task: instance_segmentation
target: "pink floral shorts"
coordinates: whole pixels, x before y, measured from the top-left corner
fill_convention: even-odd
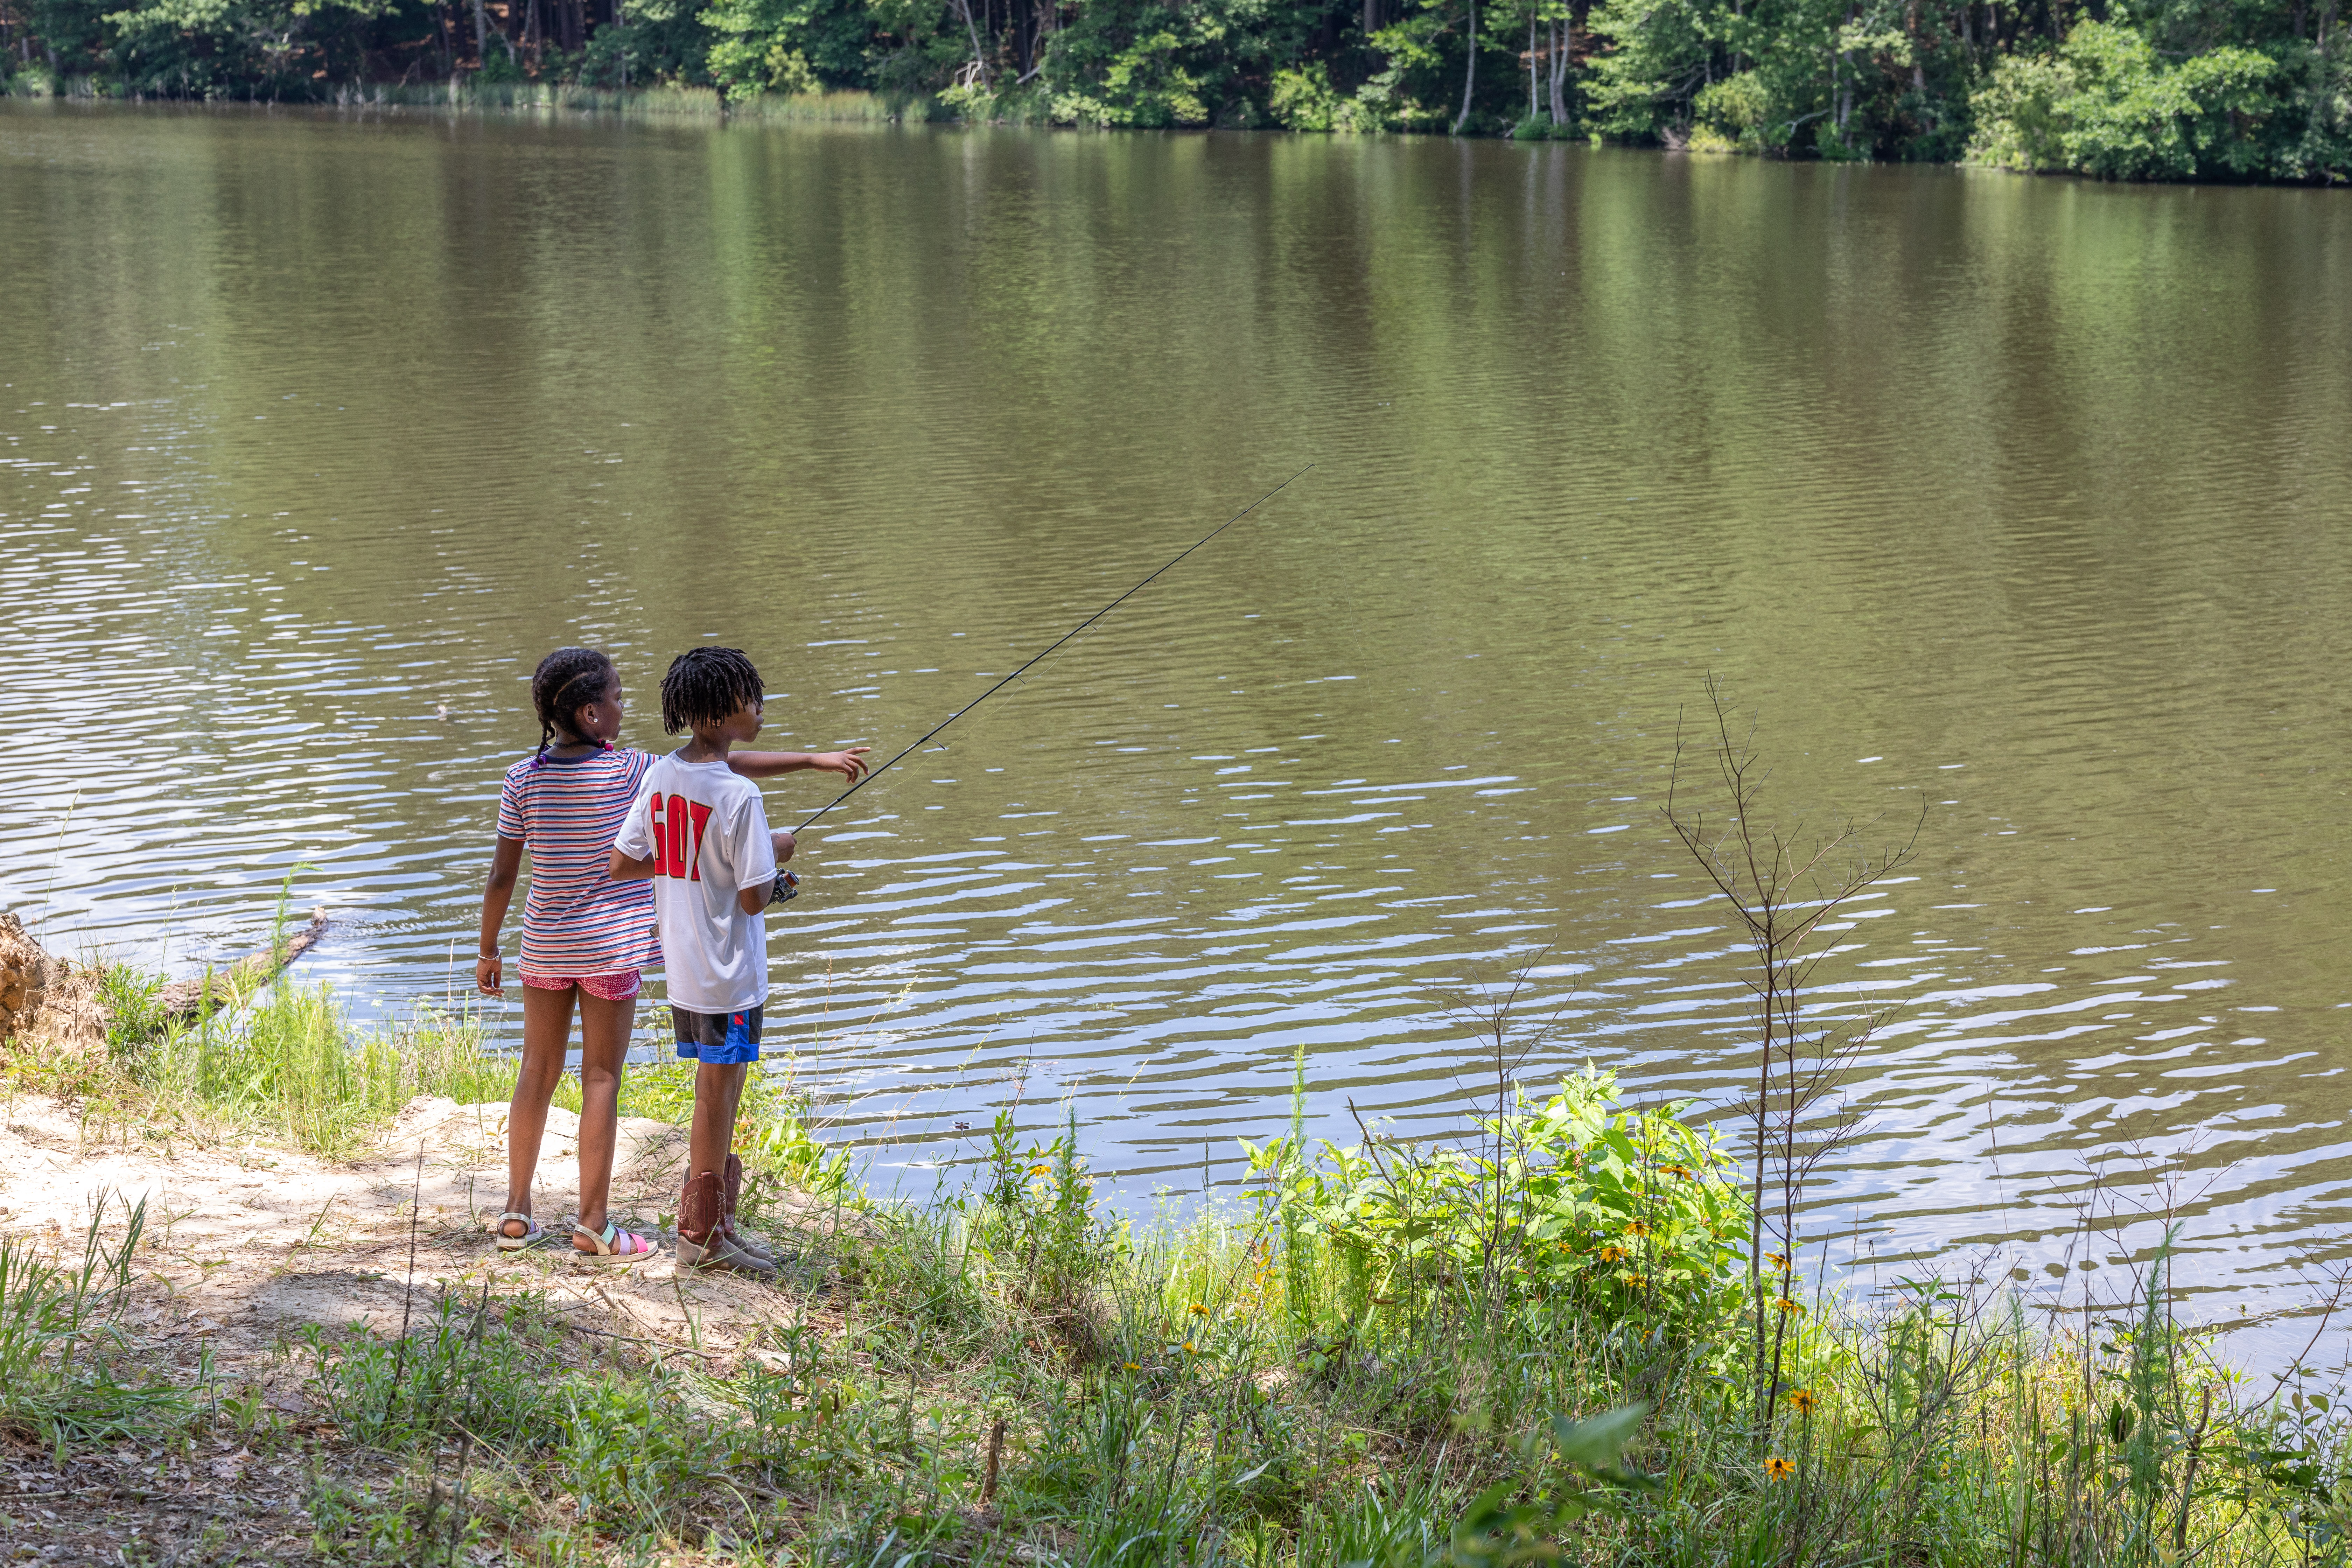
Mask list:
[[[639,993],[642,982],[641,970],[631,969],[595,975],[573,976],[549,976],[524,973],[521,977],[524,985],[545,990],[563,991],[576,984],[586,994],[609,1002],[632,1001]]]

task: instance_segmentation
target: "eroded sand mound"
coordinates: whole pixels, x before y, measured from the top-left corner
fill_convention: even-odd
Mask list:
[[[99,1000],[94,972],[50,955],[36,942],[14,914],[0,915],[0,1045],[41,1048],[80,1056],[98,1055],[105,1049],[106,1014]]]

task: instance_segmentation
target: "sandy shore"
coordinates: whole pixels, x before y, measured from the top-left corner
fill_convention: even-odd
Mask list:
[[[0,1232],[78,1266],[93,1210],[104,1206],[103,1235],[119,1241],[130,1203],[146,1202],[146,1225],[120,1316],[124,1363],[152,1368],[194,1385],[209,1356],[211,1388],[253,1410],[264,1442],[205,1436],[191,1453],[131,1448],[76,1455],[61,1474],[48,1452],[22,1436],[0,1443],[0,1561],[130,1563],[207,1560],[232,1549],[299,1562],[310,1557],[309,1479],[320,1466],[363,1476],[370,1458],[342,1448],[309,1386],[310,1358],[285,1352],[309,1327],[364,1327],[387,1336],[430,1324],[444,1293],[539,1293],[572,1329],[583,1361],[688,1356],[717,1372],[781,1353],[767,1347],[791,1321],[820,1322],[826,1279],[806,1247],[835,1217],[801,1199],[777,1197],[767,1212],[780,1251],[803,1262],[782,1287],[677,1269],[667,1250],[625,1269],[572,1260],[561,1232],[575,1199],[577,1117],[553,1110],[542,1146],[535,1210],[551,1235],[543,1248],[499,1253],[488,1234],[504,1198],[506,1107],[418,1099],[404,1109],[371,1156],[344,1165],[242,1138],[215,1144],[88,1139],[73,1110],[53,1100],[24,1096],[0,1110]],[[643,1233],[658,1232],[676,1205],[685,1132],[662,1121],[623,1121],[612,1212]]]

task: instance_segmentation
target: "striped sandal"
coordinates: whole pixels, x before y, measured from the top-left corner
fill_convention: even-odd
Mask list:
[[[521,1251],[539,1245],[546,1239],[546,1232],[530,1215],[509,1212],[500,1215],[494,1228],[496,1246],[499,1250],[512,1252]],[[505,1228],[509,1221],[520,1221],[527,1226],[524,1234],[519,1237],[508,1235]]]
[[[593,1246],[593,1251],[583,1251],[575,1246],[572,1250],[574,1261],[613,1267],[625,1267],[651,1255],[655,1249],[653,1243],[644,1237],[618,1228],[616,1222],[609,1220],[601,1233],[577,1224],[572,1226],[573,1236],[588,1237]]]

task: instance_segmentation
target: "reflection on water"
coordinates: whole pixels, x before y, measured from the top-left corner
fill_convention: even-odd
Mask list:
[[[397,1011],[460,984],[500,767],[536,738],[524,683],[539,653],[573,640],[613,649],[637,700],[631,738],[656,746],[651,686],[678,647],[715,637],[749,647],[774,690],[772,742],[901,744],[1286,472],[1315,472],[811,834],[804,897],[771,925],[781,985],[773,1036],[919,1186],[1008,1100],[1041,1126],[1075,1102],[1097,1152],[1138,1191],[1233,1179],[1233,1136],[1272,1130],[1303,1047],[1317,1125],[1452,1126],[1476,1089],[1463,989],[1539,955],[1536,1076],[1593,1058],[1649,1095],[1730,1097],[1748,1034],[1734,934],[1657,817],[1676,716],[1715,670],[1756,714],[1786,813],[1929,809],[1913,875],[1852,910],[1824,975],[1832,1011],[1890,1010],[1860,1079],[1874,1132],[1837,1173],[1823,1221],[1879,1257],[2011,1237],[2047,1268],[2091,1184],[2172,1168],[2196,1284],[2215,1310],[2291,1296],[2296,1258],[2336,1249],[2344,1191],[2342,685],[2352,618],[2352,205],[2327,192],[2111,188],[1924,171],[1706,162],[1501,143],[545,123],[0,107],[0,672],[17,843],[0,886],[57,943],[185,966],[254,944],[283,877],[346,919],[312,966],[364,1012]],[[826,796],[797,779],[770,789],[778,820]]]

